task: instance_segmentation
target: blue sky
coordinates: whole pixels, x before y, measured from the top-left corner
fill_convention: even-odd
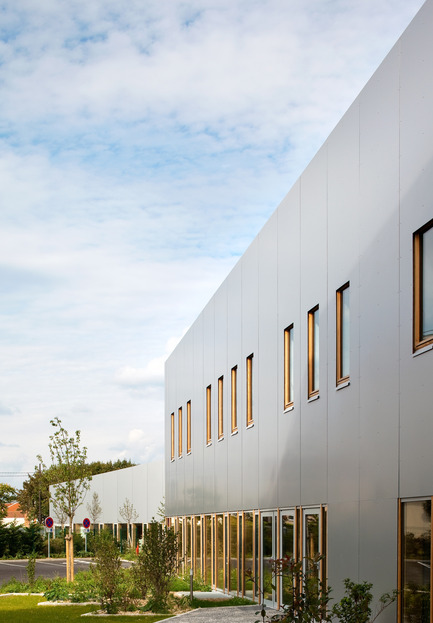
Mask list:
[[[423,0],[221,0],[215,1],[121,0],[0,0],[0,402],[0,471],[31,471],[40,452],[46,460],[50,420],[57,415],[69,430],[80,429],[91,460],[128,458],[141,463],[163,457],[163,362],[280,201],[420,7]]]

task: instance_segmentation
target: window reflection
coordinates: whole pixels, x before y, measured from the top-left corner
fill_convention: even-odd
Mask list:
[[[403,621],[410,623],[430,623],[430,578],[431,556],[431,500],[423,501],[407,502],[402,505],[403,528],[402,533],[403,541],[402,545],[403,587],[402,603],[403,613]]]

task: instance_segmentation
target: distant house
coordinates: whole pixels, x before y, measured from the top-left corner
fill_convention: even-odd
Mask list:
[[[6,505],[7,507],[7,516],[4,518],[2,523],[7,525],[15,522],[15,524],[28,527],[29,525],[29,521],[27,515],[22,512],[18,502],[13,502]]]

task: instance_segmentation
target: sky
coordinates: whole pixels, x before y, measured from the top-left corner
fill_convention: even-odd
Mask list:
[[[59,417],[68,431],[80,430],[90,460],[128,459],[141,463],[163,458],[164,361],[288,191],[423,3],[419,0],[67,0],[0,0],[0,481],[19,487],[23,480],[4,473],[33,471],[39,453],[49,465],[48,444],[52,418]]]

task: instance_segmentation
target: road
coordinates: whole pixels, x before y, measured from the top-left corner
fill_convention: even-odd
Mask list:
[[[27,575],[26,568],[28,560],[0,560],[0,585],[14,577],[18,580],[27,582]],[[57,576],[62,577],[66,577],[66,563],[65,559],[44,559],[36,561],[35,577],[43,576],[49,578]],[[90,559],[75,559],[74,564],[75,572],[89,569]]]

